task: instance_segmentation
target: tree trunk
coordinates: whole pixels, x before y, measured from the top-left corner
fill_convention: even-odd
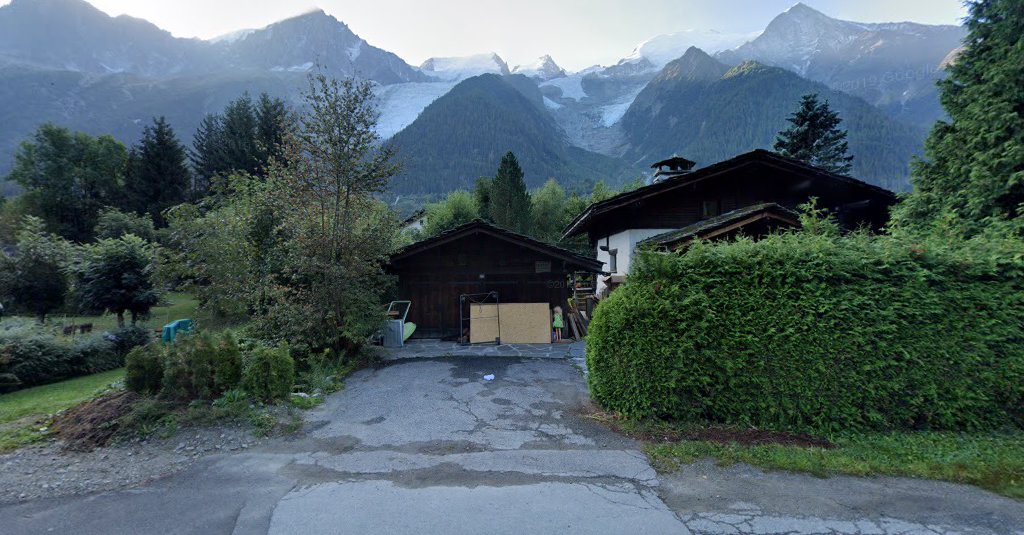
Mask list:
[[[117,321],[119,329],[124,327],[125,320],[124,315],[124,311],[118,311],[117,314]]]
[[[136,311],[131,311],[131,322],[132,326],[136,326],[138,318],[138,315]]]

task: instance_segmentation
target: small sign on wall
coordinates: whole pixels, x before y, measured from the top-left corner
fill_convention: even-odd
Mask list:
[[[535,273],[551,273],[551,261],[535,261]]]

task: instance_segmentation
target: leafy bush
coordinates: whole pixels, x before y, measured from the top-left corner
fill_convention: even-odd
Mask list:
[[[118,344],[104,335],[81,336],[72,341],[56,337],[52,333],[37,326],[27,327],[15,324],[12,328],[0,331],[0,374],[6,374],[5,389],[10,391],[16,385],[22,388],[50,383],[61,380],[115,369],[123,366],[125,353]]]
[[[80,353],[74,351],[73,346],[57,341],[54,337],[40,334],[8,338],[0,341],[0,371],[14,375],[23,387],[35,386],[74,376],[85,366]]]
[[[167,353],[167,357],[164,362],[164,375],[161,392],[163,397],[181,401],[202,400],[214,400],[226,391],[238,386],[241,376],[241,352],[229,333],[218,340],[204,333],[178,341]]]
[[[274,348],[264,347],[258,347],[244,357],[243,384],[245,390],[257,400],[268,403],[288,398],[295,380],[295,365],[288,346],[283,343]]]
[[[632,417],[653,417],[831,434],[843,430],[892,429],[980,430],[1024,425],[1024,245],[1015,239],[981,238],[953,246],[940,240],[895,236],[838,235],[820,221],[809,231],[772,236],[756,243],[746,239],[716,244],[697,243],[680,256],[642,252],[627,283],[599,305],[590,328],[587,351],[590,388],[596,402]]]
[[[82,366],[76,371],[75,376],[97,373],[118,368],[123,366],[125,354],[118,352],[115,343],[101,337],[95,336],[82,339],[82,341],[76,343],[72,350],[77,352]]]
[[[105,334],[105,338],[109,340],[114,344],[115,350],[119,355],[124,356],[137,347],[146,345],[151,342],[152,337],[149,330],[138,326],[127,326]]]
[[[182,402],[197,400],[213,401],[223,394],[239,386],[241,379],[241,352],[233,336],[229,333],[224,333],[218,337],[203,333],[189,337],[182,337],[173,345],[154,344],[135,348],[127,356],[126,384],[129,389],[144,394],[158,394],[164,399]]]
[[[157,394],[161,390],[164,373],[164,364],[165,354],[164,347],[158,343],[134,348],[126,357],[126,371],[125,384],[128,389],[141,394]]]

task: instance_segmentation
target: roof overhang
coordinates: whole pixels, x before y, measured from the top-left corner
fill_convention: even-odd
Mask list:
[[[697,184],[704,181],[751,166],[759,165],[812,178],[819,178],[862,190],[868,195],[892,204],[896,203],[896,194],[884,188],[867,183],[854,178],[836,174],[766,150],[758,149],[689,173],[636,189],[590,205],[585,211],[574,219],[566,228],[563,234],[563,239],[587,232],[597,218],[621,208],[670,191]]]
[[[438,246],[465,238],[472,235],[483,234],[520,246],[563,261],[580,271],[599,273],[603,268],[603,262],[573,252],[496,226],[482,220],[477,219],[436,236],[419,241],[402,248],[390,257],[392,263],[415,255]]]
[[[640,245],[646,245],[667,250],[675,250],[697,239],[712,240],[754,224],[763,222],[788,227],[800,227],[799,215],[795,212],[775,203],[764,203],[734,210],[674,231],[663,233],[641,241]]]

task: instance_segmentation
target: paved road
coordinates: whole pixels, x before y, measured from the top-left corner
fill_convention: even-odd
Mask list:
[[[720,468],[701,462],[660,479],[635,444],[578,415],[588,401],[581,374],[566,360],[487,359],[406,361],[351,377],[345,390],[308,415],[309,429],[301,439],[272,442],[258,451],[209,458],[187,471],[136,489],[75,498],[44,500],[0,508],[0,532],[7,534],[38,533],[246,533],[446,533],[675,533],[1024,533],[1024,504],[963,486],[895,479],[815,478],[793,474],[765,473],[749,467]],[[484,374],[495,374],[495,381],[483,381]]]

